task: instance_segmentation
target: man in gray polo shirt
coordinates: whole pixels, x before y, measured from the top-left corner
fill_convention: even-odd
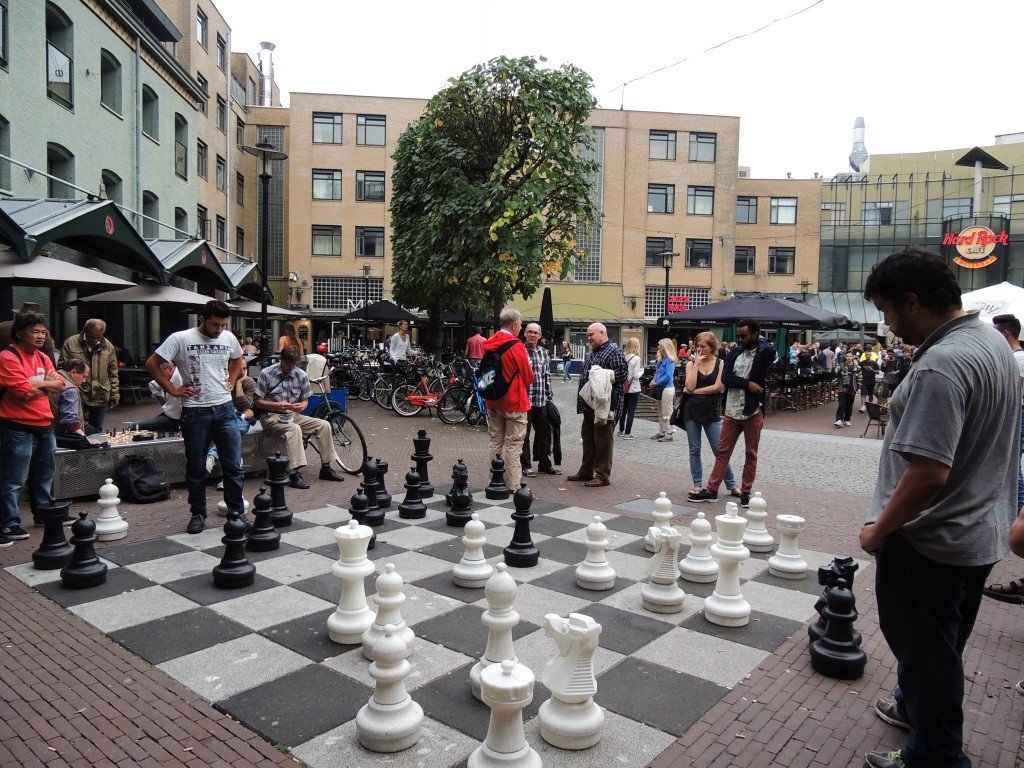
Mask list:
[[[963,651],[979,609],[982,588],[993,565],[1007,553],[1008,529],[1016,514],[1017,463],[1020,452],[1019,418],[1021,387],[1018,371],[1009,347],[994,327],[961,310],[960,287],[942,257],[913,245],[874,266],[863,291],[882,313],[893,334],[918,347],[909,374],[893,393],[874,497],[859,541],[864,550],[876,556],[876,590],[880,627],[897,661],[898,686],[894,698],[877,701],[876,712],[889,723],[909,729],[908,743],[902,750],[868,753],[865,764],[868,768],[969,767],[972,763],[963,751]]]

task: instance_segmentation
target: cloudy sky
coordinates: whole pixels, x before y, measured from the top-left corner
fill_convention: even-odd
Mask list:
[[[854,117],[865,117],[869,153],[912,152],[992,143],[995,135],[1024,131],[1024,104],[1016,84],[1022,67],[1015,40],[1024,23],[1022,0],[932,0],[720,0],[704,4],[689,0],[661,3],[539,1],[435,0],[431,3],[312,0],[214,0],[233,30],[232,49],[256,55],[261,40],[275,42],[276,79],[282,90],[430,98],[451,77],[496,55],[547,57],[549,67],[570,61],[591,74],[600,107],[741,116],[740,164],[751,166],[754,177],[810,177],[816,172],[827,175],[847,169]]]

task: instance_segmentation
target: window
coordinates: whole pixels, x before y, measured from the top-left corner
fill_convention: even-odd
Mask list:
[[[207,79],[201,74],[197,73],[197,82],[201,91],[204,95],[204,98],[200,99],[198,105],[200,110],[204,115],[208,114],[208,110],[207,99],[209,95],[209,84]]]
[[[333,225],[313,225],[312,230],[312,248],[311,253],[314,255],[341,256],[341,226]]]
[[[143,192],[143,216],[142,229],[143,237],[148,238],[155,238],[159,237],[159,199],[157,195],[148,190]]]
[[[1014,194],[1011,199],[1011,195],[1000,195],[994,196],[993,207],[993,212],[1007,216],[1011,215],[1011,208],[1013,203],[1017,203],[1024,202],[1024,194]]]
[[[386,117],[382,115],[357,115],[357,137],[356,141],[357,145],[367,145],[384,146],[386,142]]]
[[[715,162],[716,158],[716,152],[717,134],[713,133],[689,133],[689,160],[692,162]]]
[[[893,224],[893,216],[895,204],[891,201],[879,201],[875,202],[866,202],[862,203],[862,222],[866,225],[886,226]]]
[[[218,95],[216,100],[217,104],[216,123],[218,129],[222,132],[226,133],[227,123],[227,104],[224,98]]]
[[[769,265],[768,270],[769,274],[773,274],[790,275],[794,274],[795,262],[795,248],[789,247],[769,247]]]
[[[208,37],[209,25],[207,15],[201,9],[197,8],[197,13],[196,22],[197,20],[196,36],[197,40],[204,49],[208,49]]]
[[[654,267],[663,268],[663,260],[661,254],[667,252],[672,252],[674,242],[673,238],[656,237],[648,237],[646,240],[646,250],[645,265],[649,267]]]
[[[342,200],[341,184],[342,176],[342,171],[337,170],[313,169],[313,199],[330,200]]]
[[[226,179],[227,167],[225,159],[218,155],[216,156],[215,175],[216,188],[221,191],[226,191]]]
[[[157,142],[159,139],[159,98],[154,90],[148,86],[144,85],[142,89],[142,132]]]
[[[197,151],[196,155],[197,159],[197,175],[202,178],[207,179],[208,177],[208,152],[207,145],[201,140],[197,139]]]
[[[648,184],[648,202],[647,209],[648,213],[665,213],[670,214],[674,213],[674,199],[675,189],[674,185],[656,184]]]
[[[651,318],[664,315],[666,305],[664,284],[660,286],[645,286],[644,309],[645,316]],[[691,309],[708,305],[710,301],[710,288],[690,288],[670,286],[669,294],[675,302],[684,297],[689,299],[689,308]]]
[[[73,26],[69,18],[57,6],[47,2],[45,17],[47,72],[47,95],[52,99],[68,107],[73,107]]]
[[[703,187],[689,186],[687,189],[687,214],[694,215],[713,215],[714,205],[714,187]]]
[[[970,216],[972,212],[972,198],[951,198],[942,200],[942,219],[953,216]]]
[[[118,60],[108,50],[101,50],[100,57],[101,104],[116,113],[121,115],[122,105],[122,89],[121,66]]]
[[[8,8],[7,6],[8,0],[0,0],[0,65],[6,66],[8,59]]]
[[[240,173],[236,173],[236,189],[235,200],[238,205],[244,206],[244,199],[245,179],[244,175]]]
[[[383,299],[383,278],[370,277],[367,281],[362,277],[323,277],[313,276],[313,309],[346,312],[363,307],[364,302],[372,303]]]
[[[227,68],[227,45],[225,40],[218,34],[216,37],[216,43],[217,47],[216,52],[216,60],[218,68],[226,72]]]
[[[342,144],[342,114],[332,113],[321,113],[313,112],[313,143],[327,143]]]
[[[240,150],[244,145],[244,141],[245,123],[241,118],[236,116],[236,145]]]
[[[846,212],[846,202],[823,202],[821,209],[821,224],[826,225],[844,225],[847,223]]]
[[[685,266],[688,268],[710,269],[712,264],[712,240],[708,239],[688,239],[686,240],[685,259]]]
[[[222,248],[226,248],[226,222],[225,218],[218,215],[216,218],[216,223],[215,242],[217,247]]]
[[[244,229],[240,227],[236,227],[235,240],[235,253],[241,255],[244,253],[245,236]]]
[[[356,176],[356,200],[363,201],[384,201],[385,176],[384,172],[377,172],[357,171]]]
[[[797,198],[785,197],[772,197],[770,203],[770,224],[783,224],[788,225],[795,224],[797,219]]]
[[[753,274],[755,271],[755,246],[736,246],[735,251],[735,257],[734,274]]]
[[[356,227],[356,255],[361,256],[384,257],[384,227]]]
[[[757,197],[751,197],[741,196],[737,198],[737,224],[753,224],[757,222]]]
[[[61,145],[54,143],[47,143],[47,173],[57,178],[47,180],[48,189],[47,196],[51,198],[66,199],[74,199],[74,193],[71,187],[61,182],[75,183],[75,170],[74,155]]]
[[[101,182],[103,186],[102,192],[106,199],[108,199],[119,205],[123,203],[122,180],[117,174],[110,170],[104,169],[101,173]]]
[[[656,160],[676,160],[676,131],[671,131],[651,130],[649,136],[649,159]]]
[[[207,208],[201,205],[197,205],[197,233],[199,238],[202,239],[209,240],[210,236],[210,225]]]
[[[174,238],[179,240],[188,239],[189,230],[188,229],[188,219],[187,212],[182,208],[176,206],[174,214],[174,222],[175,229]]]
[[[257,93],[255,80],[251,77],[247,78],[246,102],[246,106],[257,104]]]
[[[174,158],[175,168],[175,173],[180,177],[184,179],[188,178],[187,168],[188,166],[187,149],[188,135],[188,125],[186,119],[181,114],[175,113],[175,154]]]
[[[0,154],[10,155],[10,123],[0,115]],[[11,191],[11,165],[9,161],[0,159],[0,190],[4,190]]]

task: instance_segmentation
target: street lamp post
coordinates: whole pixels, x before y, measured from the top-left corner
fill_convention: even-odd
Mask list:
[[[662,265],[665,271],[665,316],[669,315],[669,291],[670,271],[672,268],[674,260],[679,254],[674,252],[666,251],[659,254],[662,260]]]
[[[277,150],[268,142],[259,142],[254,146],[243,146],[243,152],[259,157],[261,190],[262,195],[261,208],[260,247],[261,299],[260,331],[261,339],[259,358],[260,368],[264,367],[269,359],[270,339],[267,307],[269,298],[268,271],[269,249],[269,188],[271,177],[271,161],[287,159],[287,154]]]
[[[364,304],[363,308],[364,320],[364,330],[363,334],[364,338],[367,342],[367,347],[369,347],[368,340],[368,297],[369,279],[372,269],[370,263],[363,263],[362,269],[364,284]]]

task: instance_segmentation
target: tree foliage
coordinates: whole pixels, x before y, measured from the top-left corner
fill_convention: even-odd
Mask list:
[[[539,69],[534,59],[500,57],[461,74],[430,100],[422,117],[410,125],[399,140],[392,177],[392,212],[394,293],[400,304],[428,308],[433,315],[441,309],[484,309],[496,314],[513,294],[533,295],[546,276],[567,276],[580,252],[576,231],[599,214],[591,198],[589,180],[598,163],[581,158],[578,147],[591,145],[593,135],[586,122],[596,103],[589,90],[592,82],[588,74],[570,64],[554,70]]]

